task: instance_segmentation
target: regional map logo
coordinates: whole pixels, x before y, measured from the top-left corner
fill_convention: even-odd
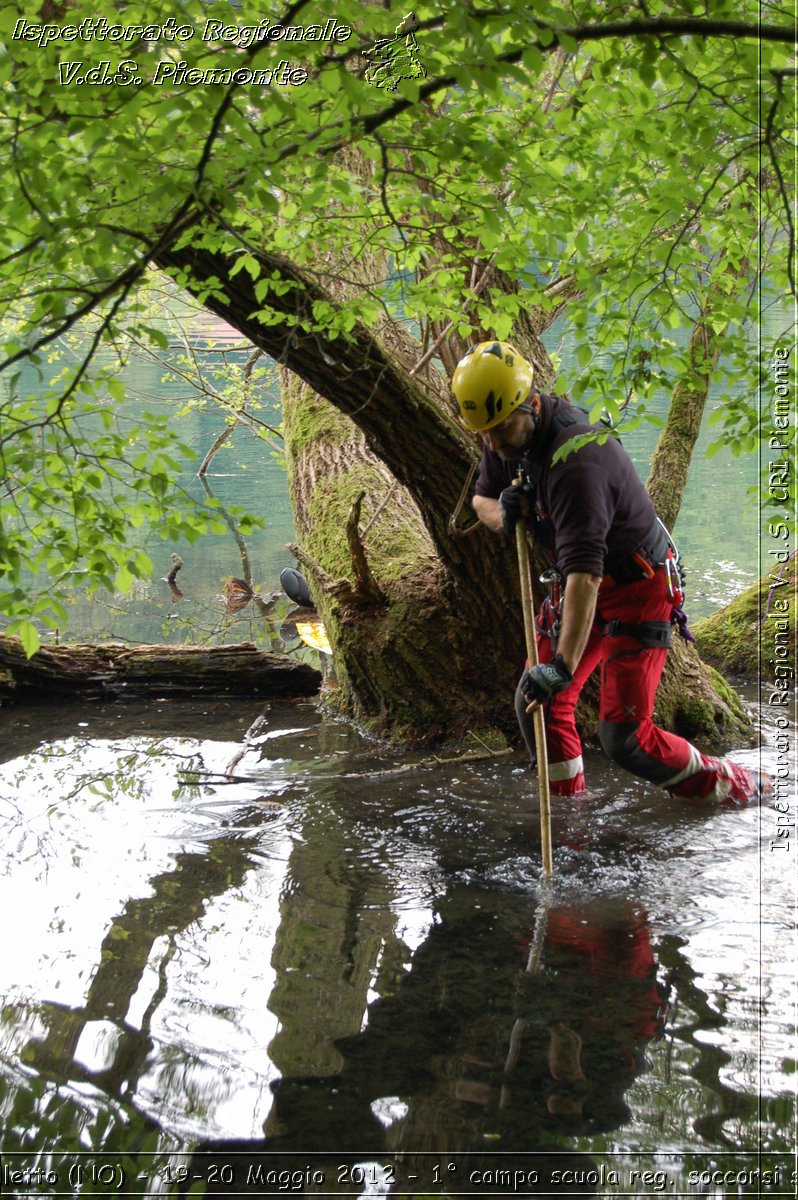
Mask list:
[[[418,58],[418,46],[414,33],[420,25],[415,13],[411,12],[405,16],[392,37],[380,39],[364,54],[371,62],[365,73],[366,80],[373,85],[391,91],[395,91],[400,80],[426,78],[426,71]]]

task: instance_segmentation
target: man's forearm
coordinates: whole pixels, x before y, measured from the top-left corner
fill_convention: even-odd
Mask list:
[[[602,578],[585,573],[576,572],[568,576],[563,605],[560,637],[558,643],[558,650],[570,672],[574,672],[584,652],[594,621],[598,591]],[[494,533],[504,532],[502,516],[498,499],[476,495],[471,500],[472,508],[481,522]]]
[[[479,495],[474,495],[471,501],[472,508],[481,522],[494,533],[502,533],[504,529],[498,499]]]
[[[562,611],[561,628],[557,649],[569,670],[574,673],[584,652],[592,627],[595,616],[598,589],[601,583],[601,578],[589,574],[573,573],[567,577]]]

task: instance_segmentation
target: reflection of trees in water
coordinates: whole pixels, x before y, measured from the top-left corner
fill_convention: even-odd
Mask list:
[[[415,1065],[414,1045],[436,1080],[432,1090],[439,1100],[438,1124],[471,1128],[472,1146],[453,1144],[452,1149],[472,1149],[474,1137],[500,1137],[502,1148],[518,1150],[533,1148],[548,1136],[586,1134],[617,1127],[627,1116],[622,1095],[641,1068],[640,1050],[658,1034],[660,996],[656,982],[656,970],[643,918],[634,911],[610,914],[615,925],[602,924],[587,910],[571,910],[551,907],[540,969],[531,974],[524,971],[528,946],[499,918],[481,914],[437,923],[416,955],[404,993],[374,1004],[368,1025],[357,1046],[351,1046],[348,1064],[365,1078],[384,1076],[381,1094],[401,1094],[406,1081],[399,1078],[391,1088],[394,1059],[404,1057],[407,1071]],[[525,1023],[515,1062],[508,1068],[508,1048],[517,1019]],[[414,1030],[425,1029],[423,1042]]]
[[[170,633],[181,627],[188,633],[204,640],[223,635],[231,623],[228,618],[234,618],[252,604],[251,622],[255,622],[259,629],[263,628],[261,622],[265,622],[270,641],[274,649],[284,649],[278,630],[276,606],[286,598],[281,590],[274,590],[262,595],[255,587],[248,543],[242,531],[240,518],[219,499],[205,475],[200,475],[200,484],[230,532],[237,548],[241,574],[229,576],[222,586],[221,596],[222,610],[209,624],[206,613],[203,617],[183,612],[170,614]],[[183,591],[177,581],[177,575],[185,564],[179,555],[172,553],[170,557],[171,569],[163,580],[168,586],[172,600],[181,604],[190,599]],[[284,603],[279,606],[283,610],[288,606]]]
[[[215,509],[220,513],[225,523],[230,530],[239,552],[241,563],[243,582],[247,587],[252,588],[252,571],[247,543],[240,530],[238,521],[236,519],[214,493],[206,477],[202,475],[200,481],[202,486],[208,497],[213,501]]]
[[[194,1056],[183,1047],[156,1045],[151,1035],[152,1017],[168,999],[167,971],[180,932],[200,920],[212,899],[240,886],[253,865],[249,843],[219,837],[201,853],[177,853],[172,867],[149,880],[152,895],[131,899],[112,923],[100,947],[99,961],[82,1007],[49,1002],[18,1006],[6,1012],[18,1029],[35,1029],[20,1055],[41,1081],[96,1089],[105,1098],[89,1105],[93,1109],[135,1106],[143,1080],[156,1074],[164,1111],[182,1112],[182,1106],[211,1112],[236,1091],[235,1074],[215,1075],[209,1091],[208,1076],[195,1076]],[[283,924],[274,951],[275,963],[301,960],[318,987],[317,1000],[323,1004],[323,1021],[307,994],[301,1016],[305,1031],[300,1040],[304,1048],[322,1056],[326,1043],[332,1051],[332,1037],[358,1029],[383,937],[363,937],[362,915],[375,911],[366,878],[351,888],[341,864],[347,853],[342,833],[331,833],[307,863],[300,854],[292,860]],[[11,1085],[3,1102],[3,1113],[14,1118],[6,1128],[34,1130],[41,1145],[48,1140],[68,1157],[69,1147],[81,1144],[79,1105],[59,1105],[58,1133],[51,1122],[52,1111],[43,1116],[36,1108],[37,1087],[22,1081]],[[137,1029],[127,1022],[127,1014],[148,968],[157,972],[158,984]],[[103,1066],[87,1067],[79,1058],[79,1045],[86,1032],[102,1041]],[[94,1145],[118,1145],[128,1123],[109,1118],[105,1136]],[[324,806],[334,782],[318,781],[315,791],[316,804]],[[249,826],[270,820],[271,814],[248,808],[246,819]],[[303,894],[309,878],[313,900],[291,902],[294,889]],[[286,1002],[292,1005],[298,998],[289,984]],[[76,1119],[70,1130],[63,1117],[68,1110]],[[333,813],[327,814],[330,831],[336,830]],[[319,895],[315,883],[331,882]],[[144,1128],[157,1128],[145,1117]]]
[[[528,955],[527,935],[499,912],[488,911],[501,903],[501,897],[468,893],[443,901],[438,919],[406,970],[381,975],[362,1030],[335,1042],[342,1065],[333,1073],[285,1074],[273,1087],[275,1098],[263,1143],[228,1142],[204,1148],[239,1153],[244,1161],[273,1166],[293,1153],[335,1151],[330,1162],[348,1152],[362,1155],[400,1154],[405,1172],[415,1163],[424,1179],[423,1152],[476,1155],[468,1163],[495,1170],[500,1162],[533,1165],[525,1154],[559,1147],[563,1139],[608,1132],[629,1118],[623,1095],[645,1066],[645,1046],[661,1035],[664,1000],[643,914],[628,904],[602,911],[562,907],[550,909],[540,971],[525,972]],[[508,1048],[520,1018],[524,1026],[513,1064],[508,1068]],[[558,1159],[539,1159],[541,1186]]]
[[[777,1123],[784,1129],[794,1124],[794,1105],[787,1121],[780,1101],[770,1101],[756,1091],[731,1087],[726,1080],[732,1057],[722,1044],[719,1034],[728,1025],[723,1009],[716,1007],[716,995],[711,1000],[701,970],[695,970],[683,952],[684,940],[671,936],[662,939],[659,958],[674,980],[674,994],[669,1012],[667,1053],[656,1063],[652,1085],[658,1085],[667,1104],[671,1124],[681,1115],[685,1145],[700,1139],[710,1146],[722,1147],[743,1156],[746,1141],[752,1147],[759,1143],[763,1124],[769,1112],[781,1109]],[[674,1048],[679,1044],[680,1074],[675,1078],[672,1069]],[[684,1079],[684,1063],[689,1063],[690,1085]],[[696,1168],[703,1170],[707,1164],[696,1158]],[[759,1021],[760,1014],[752,1013],[752,1021]]]
[[[370,831],[339,819],[347,797],[334,777],[316,779],[295,834],[280,901],[280,923],[274,945],[261,949],[278,973],[268,1008],[281,1022],[268,1054],[281,1073],[261,1142],[212,1143],[210,1150],[237,1149],[246,1161],[271,1163],[294,1152],[401,1154],[405,1166],[423,1151],[488,1154],[495,1148],[512,1155],[555,1147],[622,1127],[629,1117],[628,1090],[641,1078],[671,1106],[685,1104],[686,1145],[698,1130],[713,1144],[723,1144],[730,1118],[753,1130],[758,1098],[733,1092],[720,1078],[730,1056],[701,1037],[702,1031],[723,1026],[675,939],[663,939],[659,957],[679,990],[671,1012],[671,1037],[690,1045],[693,1089],[669,1075],[670,1050],[659,1053],[651,1076],[646,1049],[662,1034],[662,992],[643,914],[631,904],[606,901],[549,908],[539,970],[527,972],[530,945],[539,931],[532,899],[454,886],[439,903],[436,921],[412,957],[396,935],[396,885],[372,858],[356,856],[352,841]],[[171,867],[150,879],[146,896],[130,899],[108,928],[83,1005],[21,1004],[11,1016],[31,1032],[22,1056],[40,1083],[97,1088],[98,1099],[85,1104],[108,1113],[97,1145],[118,1145],[158,1127],[139,1114],[130,1126],[115,1111],[136,1109],[143,1079],[157,1077],[165,1112],[181,1113],[184,1104],[211,1111],[237,1088],[235,1074],[197,1076],[191,1050],[157,1044],[150,1033],[155,1012],[169,1003],[169,968],[179,935],[201,919],[211,899],[239,887],[253,864],[252,843],[219,837],[202,853],[179,853]],[[42,1144],[50,1137],[65,1154],[79,1143],[79,1110],[61,1107],[57,1134],[52,1111],[36,1111],[36,1090],[29,1080],[5,1084],[6,1129],[33,1129]],[[148,969],[158,980],[138,1029],[129,1024],[130,1005]],[[102,1065],[87,1068],[78,1057],[78,1043],[87,1030],[105,1036]],[[249,826],[271,815],[246,811]]]
[[[56,856],[59,836],[58,823],[61,815],[74,805],[84,802],[90,792],[95,806],[108,802],[115,805],[122,798],[141,805],[149,795],[150,775],[164,764],[173,768],[175,760],[182,759],[186,776],[198,779],[203,775],[203,760],[200,751],[182,755],[168,739],[152,739],[131,749],[130,743],[96,743],[89,739],[78,740],[73,737],[39,746],[23,755],[20,751],[28,744],[37,744],[41,735],[34,731],[17,746],[13,759],[20,764],[15,774],[6,776],[6,794],[0,796],[0,819],[3,825],[5,868],[0,858],[0,874],[7,874],[19,862],[39,860],[44,866]],[[76,832],[70,846],[73,857],[87,848]],[[105,762],[114,762],[114,770],[91,761],[92,751],[98,749]],[[12,756],[9,748],[0,752],[0,765]],[[29,798],[37,796],[31,817]],[[90,761],[84,765],[81,760],[88,753]]]
[[[73,1081],[92,1085],[113,1100],[129,1103],[136,1093],[141,1076],[152,1065],[148,1062],[155,1047],[150,1032],[153,1015],[166,999],[168,991],[167,969],[174,955],[177,933],[202,917],[210,898],[240,884],[251,865],[241,846],[220,840],[213,843],[201,859],[196,853],[177,853],[172,868],[150,879],[151,896],[129,900],[122,912],[114,919],[101,945],[98,963],[82,1006],[68,1006],[49,1001],[35,1008],[44,1033],[30,1040],[21,1057],[47,1079],[62,1084]],[[114,1034],[105,1040],[106,1061],[101,1068],[88,1068],[75,1058],[78,1044],[88,1026],[104,1022]],[[156,970],[158,982],[137,1029],[127,1023],[127,1013],[149,965]],[[151,963],[156,941],[164,943]]]

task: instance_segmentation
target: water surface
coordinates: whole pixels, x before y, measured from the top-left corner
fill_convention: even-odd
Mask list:
[[[690,808],[589,757],[592,798],[579,804],[554,801],[554,885],[542,879],[535,784],[516,757],[432,765],[420,755],[390,754],[309,704],[163,703],[56,709],[28,709],[10,710],[0,741],[2,1024],[0,1028],[0,1147],[4,1172],[27,1171],[23,1195],[151,1195],[307,1192],[443,1194],[794,1195],[795,1002],[794,857],[771,848],[777,817],[773,809],[734,811]],[[773,761],[772,728],[765,748],[742,751],[742,762]]]

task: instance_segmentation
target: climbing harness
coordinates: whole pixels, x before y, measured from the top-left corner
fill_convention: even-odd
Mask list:
[[[548,636],[550,640],[553,655],[556,651],[561,627],[561,613],[564,581],[560,571],[555,568],[551,568],[539,576],[539,580],[547,589],[547,593],[541,605],[537,619],[537,625],[540,631]]]
[[[654,522],[646,536],[637,548],[625,558],[617,562],[608,562],[606,570],[616,584],[621,585],[653,577],[657,569],[665,565],[669,549],[675,550],[668,531],[658,518]]]
[[[636,639],[644,648],[668,648],[672,647],[671,625],[670,621],[662,621],[650,620],[637,623],[626,623],[614,619],[603,626],[602,631],[606,637],[630,637]]]
[[[685,596],[684,572],[679,551],[670,533],[660,519],[656,518],[655,522],[645,539],[635,551],[620,563],[609,567],[608,572],[616,583],[623,584],[653,577],[657,569],[663,569],[672,606],[669,621],[648,621],[636,625],[613,621],[604,626],[603,632],[608,636],[627,636],[637,638],[646,648],[668,648],[672,647],[671,626],[676,625],[680,637],[689,642],[694,642],[695,638],[688,626],[688,619],[683,607]]]
[[[672,647],[672,626],[676,625],[680,636],[687,641],[695,640],[687,624],[687,617],[682,607],[684,599],[684,581],[679,552],[665,526],[658,520],[640,547],[624,561],[621,567],[613,570],[610,574],[616,583],[652,578],[659,568],[665,571],[669,597],[672,603],[670,618],[666,620],[649,620],[635,623],[618,620],[597,624],[606,637],[632,637],[645,648],[661,648],[668,649]],[[561,616],[565,582],[561,573],[555,566],[538,577],[548,591],[539,610],[537,625],[540,632],[548,636],[555,654],[561,628]]]
[[[686,593],[685,586],[685,575],[680,554],[673,538],[662,522],[658,518],[658,522],[667,536],[668,540],[668,547],[664,564],[665,568],[669,594],[672,604],[670,619],[671,624],[676,626],[680,637],[685,641],[694,643],[696,639],[688,625],[688,619],[683,607]]]

